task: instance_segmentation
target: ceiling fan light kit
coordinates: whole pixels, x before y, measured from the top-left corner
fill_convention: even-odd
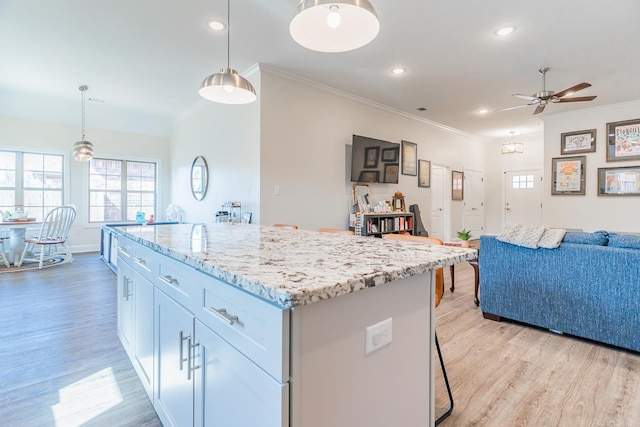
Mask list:
[[[228,16],[227,23],[228,27],[227,32],[227,67],[222,69],[219,73],[215,73],[206,77],[203,81],[199,90],[199,94],[204,98],[211,101],[226,104],[247,104],[256,100],[257,96],[254,88],[250,82],[241,76],[233,69],[229,67],[230,51],[230,0],[227,0],[228,12]]]
[[[543,67],[538,70],[542,77],[542,90],[532,95],[518,94],[511,94],[514,96],[530,101],[528,104],[501,109],[496,111],[505,111],[524,107],[532,105],[537,105],[537,106],[533,114],[538,114],[543,112],[548,103],[554,103],[579,102],[591,101],[598,96],[568,97],[581,90],[591,87],[591,84],[583,82],[559,92],[550,91],[546,90],[546,74],[549,70],[549,67]]]
[[[368,0],[340,0],[336,1],[322,0],[301,0],[297,7],[289,28],[291,36],[297,43],[306,48],[315,51],[329,53],[334,53],[350,51],[361,47],[371,42],[379,34],[380,24],[375,9]]]
[[[90,161],[93,157],[93,144],[90,142],[85,140],[85,93],[88,88],[89,87],[85,85],[81,85],[79,89],[82,95],[82,136],[81,141],[76,142],[73,147],[73,153],[75,161]]]

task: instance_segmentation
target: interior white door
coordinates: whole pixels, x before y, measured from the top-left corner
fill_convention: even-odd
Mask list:
[[[479,171],[465,170],[464,179],[464,228],[471,231],[472,239],[478,239],[483,232],[484,214],[483,208],[484,196],[484,182],[483,173]]]
[[[504,223],[510,223],[536,226],[540,226],[542,221],[542,170],[529,170],[527,171],[511,171],[505,172],[505,179],[504,186],[505,190]]]
[[[430,225],[428,230],[429,236],[444,240],[444,193],[445,195],[444,186],[445,182],[444,178],[445,172],[445,167],[438,165],[432,165],[431,174],[431,202]]]

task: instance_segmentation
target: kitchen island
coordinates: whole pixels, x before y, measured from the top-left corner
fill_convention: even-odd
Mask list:
[[[425,426],[433,424],[433,355],[434,316],[432,279],[434,270],[475,258],[476,250],[252,225],[223,223],[217,224],[187,224],[118,228],[118,333],[164,425],[285,426]]]

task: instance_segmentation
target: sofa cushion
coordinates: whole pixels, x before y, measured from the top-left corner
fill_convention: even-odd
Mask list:
[[[507,243],[529,248],[536,249],[538,248],[538,243],[545,231],[545,227],[539,226],[530,226],[519,224],[505,224],[501,234],[497,236],[497,240]]]
[[[640,249],[640,236],[636,235],[630,235],[611,233],[608,238],[608,246],[614,247],[636,249]]]
[[[538,247],[549,249],[554,249],[558,247],[561,243],[566,233],[566,229],[559,229],[547,228],[538,243]]]
[[[563,242],[564,243],[587,244],[603,246],[607,245],[609,239],[606,232],[602,232],[598,231],[593,233],[583,232],[567,232],[564,237]]]

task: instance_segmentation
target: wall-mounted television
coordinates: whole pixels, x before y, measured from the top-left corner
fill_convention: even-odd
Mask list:
[[[399,175],[400,147],[400,143],[394,143],[357,135],[353,135],[351,165],[351,182],[376,183],[388,183],[397,184]]]

